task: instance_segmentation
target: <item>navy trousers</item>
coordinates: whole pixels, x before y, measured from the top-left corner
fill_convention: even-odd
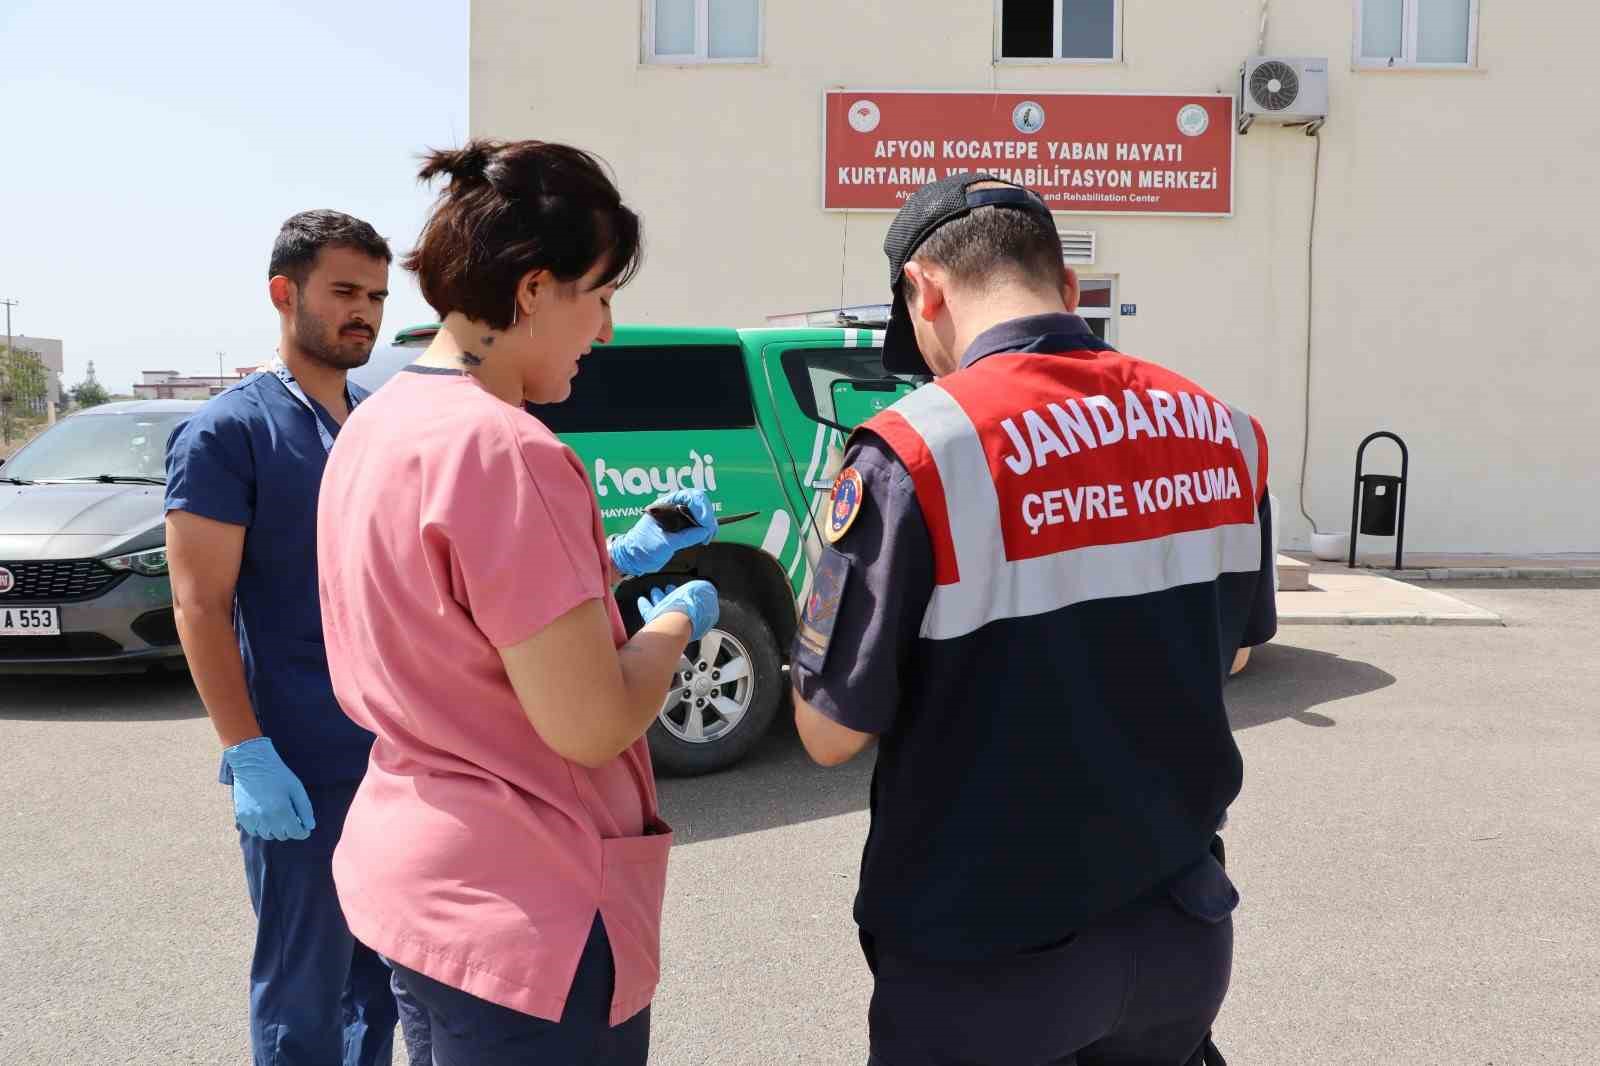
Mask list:
[[[254,1066],[389,1066],[398,1015],[389,966],[374,952],[356,941],[345,922],[334,887],[330,863],[357,786],[308,787],[317,825],[305,841],[270,841],[240,833],[249,896],[257,918],[257,935],[251,970],[250,1023]]]
[[[407,1053],[407,1066],[435,1066],[432,1050],[431,1022],[426,1009],[406,990],[398,973],[393,973],[391,985],[399,1012],[399,1023]]]
[[[546,1021],[481,999],[402,966],[394,967],[399,986],[427,1011],[434,1066],[645,1066],[648,1058],[651,1014],[649,1006],[615,1028],[608,1025],[615,970],[609,941],[602,920],[596,916],[559,1022]]]
[[[1232,972],[1232,911],[1239,899],[1220,864],[1210,857],[1165,888],[1059,943],[1018,956],[980,962],[936,963],[899,956],[862,939],[876,979],[869,1015],[872,1066],[1201,1066],[1206,1060],[1208,1034],[1224,1000]]]

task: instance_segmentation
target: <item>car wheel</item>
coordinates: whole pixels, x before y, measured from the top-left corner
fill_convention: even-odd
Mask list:
[[[719,622],[701,641],[689,645],[679,662],[670,691],[647,736],[654,764],[663,774],[689,776],[724,769],[742,760],[769,730],[781,701],[783,680],[776,640],[766,621],[751,607],[737,599],[725,597],[721,600]]]

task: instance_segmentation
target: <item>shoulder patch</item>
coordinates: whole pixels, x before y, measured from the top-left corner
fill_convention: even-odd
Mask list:
[[[795,657],[800,664],[816,673],[824,667],[851,567],[850,560],[835,550],[828,549],[823,552],[815,571],[810,593],[805,604],[796,638]]]
[[[864,497],[864,489],[862,477],[855,467],[846,467],[838,476],[830,492],[829,507],[823,533],[830,544],[836,543],[849,531],[857,517]]]

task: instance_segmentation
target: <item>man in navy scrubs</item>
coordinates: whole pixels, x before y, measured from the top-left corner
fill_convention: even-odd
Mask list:
[[[277,236],[269,268],[269,294],[281,320],[278,354],[269,366],[215,397],[175,431],[168,446],[167,535],[178,628],[197,687],[223,747],[221,781],[231,787],[250,898],[258,923],[251,977],[251,1036],[256,1066],[365,1066],[390,1063],[397,1008],[384,960],[354,940],[343,918],[332,881],[331,860],[350,802],[364,773],[373,738],[344,715],[334,698],[325,657],[316,568],[315,533],[319,490],[328,451],[363,392],[346,382],[347,371],[367,363],[381,324],[392,252],[370,224],[334,211],[310,211],[290,217]]]

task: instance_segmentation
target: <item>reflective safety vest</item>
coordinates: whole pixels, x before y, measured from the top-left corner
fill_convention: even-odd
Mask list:
[[[1254,419],[1171,371],[1115,351],[989,356],[965,370],[918,390],[865,425],[887,442],[910,471],[932,540],[937,585],[923,622],[923,637],[936,640],[960,637],[994,621],[1039,615],[1089,600],[1144,594],[1260,569],[1261,545],[1257,516],[1266,485],[1266,437]]]
[[[901,951],[982,958],[1051,944],[1160,885],[1203,857],[1242,780],[1242,764],[1227,719],[1221,690],[1263,571],[1267,441],[1255,420],[1170,370],[1111,350],[991,355],[906,397],[862,427],[884,440],[909,471],[931,542],[936,579],[904,677],[896,727],[880,738],[873,813],[856,913],[862,928]]]

